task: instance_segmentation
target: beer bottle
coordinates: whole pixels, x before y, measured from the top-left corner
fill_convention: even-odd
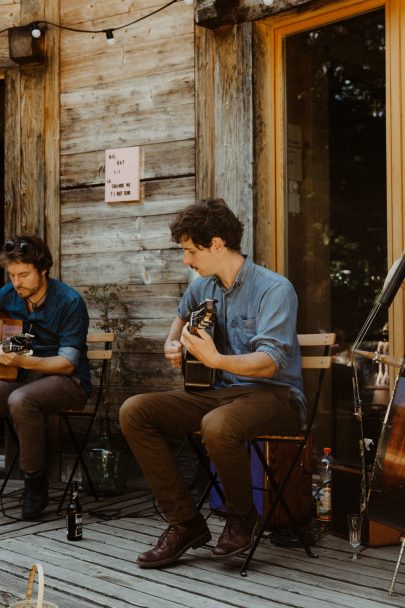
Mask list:
[[[76,541],[82,539],[82,509],[79,501],[78,494],[78,487],[77,482],[73,482],[71,488],[70,501],[67,507],[66,517],[67,535],[67,539],[71,541]]]

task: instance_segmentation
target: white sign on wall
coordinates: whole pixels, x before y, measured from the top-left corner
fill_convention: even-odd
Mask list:
[[[105,202],[131,202],[140,200],[140,146],[135,147],[121,148],[105,150]]]

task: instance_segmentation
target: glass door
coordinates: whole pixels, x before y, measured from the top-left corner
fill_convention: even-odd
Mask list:
[[[325,419],[335,420],[329,441],[326,425],[322,429],[324,442],[331,445],[340,461],[352,461],[357,459],[357,441],[347,442],[347,434],[353,426],[344,421],[350,420],[353,404],[351,377],[351,346],[380,293],[387,270],[386,106],[385,101],[385,16],[383,8],[371,12],[288,36],[284,40],[286,137],[285,214],[286,238],[286,272],[299,294],[298,331],[304,333],[332,330],[337,333],[338,351],[333,369],[332,412],[324,411]],[[389,403],[389,376],[369,361],[359,359],[363,403],[377,407]],[[388,352],[388,313],[384,309],[363,349]]]
[[[341,463],[351,464],[358,459],[358,438],[353,413],[352,371],[350,367],[351,347],[382,289],[389,268],[404,250],[404,174],[404,80],[405,51],[401,42],[405,33],[405,4],[397,0],[343,0],[322,7],[318,10],[284,15],[255,26],[260,56],[256,105],[260,112],[257,147],[260,151],[257,185],[257,222],[262,226],[255,253],[258,260],[287,275],[295,286],[299,299],[298,332],[336,331],[338,344],[329,395],[322,407],[315,438],[316,449],[330,444]],[[365,350],[380,350],[393,356],[404,356],[404,293],[399,293],[388,311],[382,310],[362,345]],[[360,360],[362,400],[371,410],[379,407],[377,427],[392,390],[393,370],[371,365],[370,360]]]

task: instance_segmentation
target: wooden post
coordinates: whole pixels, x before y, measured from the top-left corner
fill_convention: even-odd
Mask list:
[[[199,33],[196,38],[197,66],[196,116],[197,130],[197,199],[215,196],[224,198],[245,225],[242,247],[244,252],[252,255],[253,249],[253,161],[252,74],[251,25],[248,23],[236,26],[225,26],[216,30],[214,34]]]
[[[33,233],[46,239],[54,259],[53,275],[58,277],[60,273],[60,202],[59,137],[60,127],[59,94],[59,29],[50,26],[45,28],[46,62],[42,65],[24,65],[12,67],[6,71],[6,102],[5,157],[5,229],[6,237],[21,233]],[[59,0],[28,0],[21,4],[20,22],[23,26],[35,21],[46,21],[59,22]]]

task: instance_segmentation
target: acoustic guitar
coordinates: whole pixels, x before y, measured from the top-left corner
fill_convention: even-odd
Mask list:
[[[368,514],[370,519],[392,527],[404,530],[405,526],[405,366],[403,366],[397,378],[391,400],[387,410],[378,444],[376,457],[373,469],[368,501]]]
[[[0,317],[0,345],[4,352],[15,352],[21,354],[32,354],[31,345],[34,337],[32,334],[22,333],[23,324],[22,320],[12,319],[5,317]],[[8,366],[0,364],[0,380],[17,380],[18,367],[14,366]]]
[[[206,366],[186,351],[183,361],[184,386],[186,390],[199,390],[212,388],[215,380],[215,370]],[[213,339],[216,314],[216,300],[206,299],[199,306],[199,308],[191,313],[189,324],[189,332],[198,336],[197,329],[205,329]]]

